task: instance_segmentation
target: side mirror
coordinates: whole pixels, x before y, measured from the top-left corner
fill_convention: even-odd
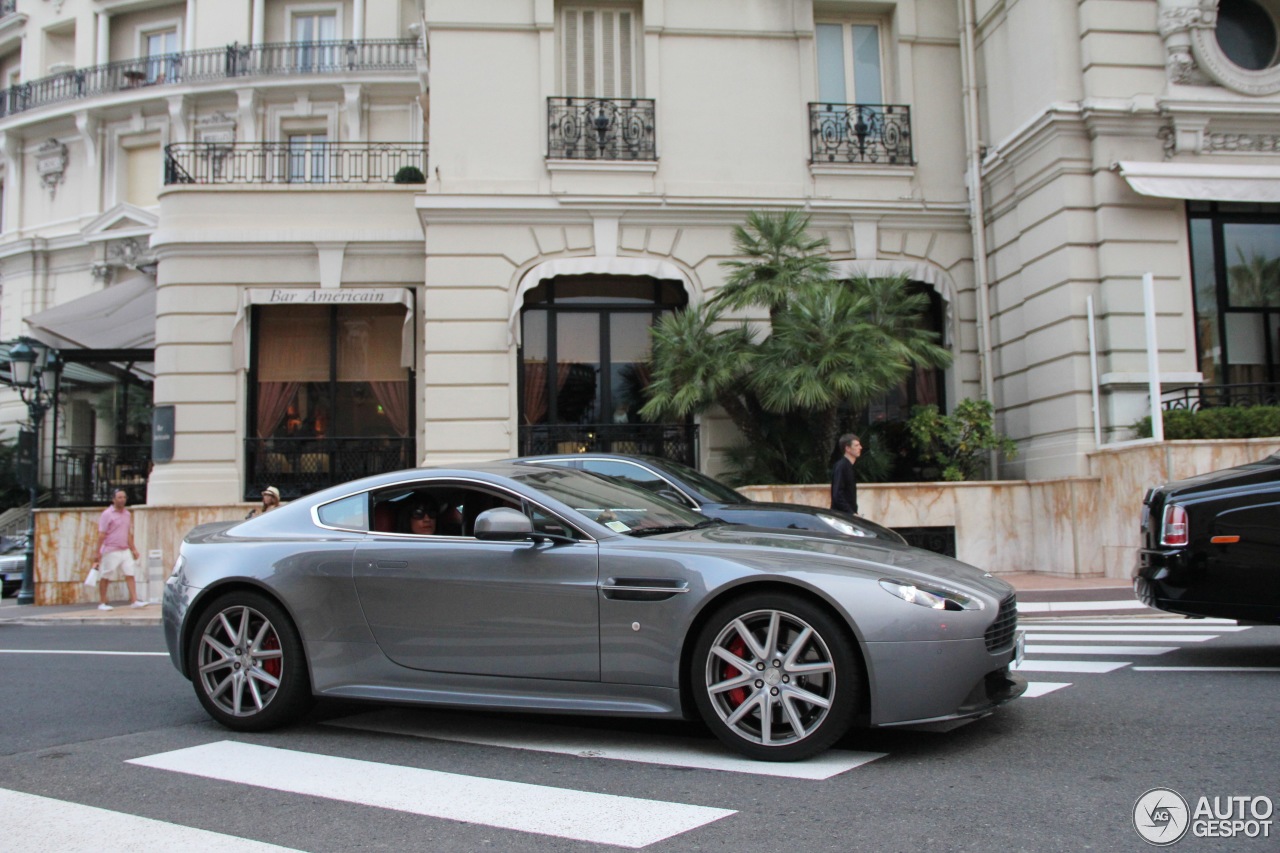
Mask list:
[[[475,520],[473,535],[478,539],[496,541],[512,541],[532,538],[533,530],[531,520],[523,513],[507,507],[499,507],[482,512]]]

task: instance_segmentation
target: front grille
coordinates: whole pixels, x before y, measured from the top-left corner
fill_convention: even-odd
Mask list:
[[[1013,646],[1017,624],[1017,613],[1016,594],[1012,593],[1001,602],[997,618],[985,632],[985,641],[987,650],[992,653],[1005,652]]]

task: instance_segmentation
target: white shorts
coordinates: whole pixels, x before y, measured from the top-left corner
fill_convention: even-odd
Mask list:
[[[100,563],[100,579],[111,581],[118,580],[123,577],[132,577],[136,575],[136,562],[127,548],[108,552],[102,555]]]

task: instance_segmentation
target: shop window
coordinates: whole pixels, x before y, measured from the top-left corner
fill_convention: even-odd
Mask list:
[[[255,310],[253,419],[250,433],[260,439],[305,439],[387,437],[407,437],[411,430],[410,375],[400,362],[403,306],[318,306],[262,307]]]
[[[1191,203],[1189,213],[1191,252],[1199,366],[1206,383],[1220,385],[1254,385],[1280,382],[1280,206]]]
[[[680,283],[640,277],[621,279],[599,276],[565,276],[541,284],[526,296],[521,353],[521,424],[642,424],[639,412],[649,380],[650,327],[660,314],[683,306],[687,301]]]

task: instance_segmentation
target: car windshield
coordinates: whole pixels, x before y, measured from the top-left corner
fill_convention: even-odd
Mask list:
[[[512,479],[534,488],[574,509],[585,517],[619,533],[638,536],[692,529],[712,524],[705,517],[661,497],[641,487],[622,481],[572,469],[542,468],[515,475]]]
[[[661,467],[668,470],[688,483],[714,502],[727,504],[750,503],[750,499],[727,486],[685,465],[667,460],[663,460]]]

